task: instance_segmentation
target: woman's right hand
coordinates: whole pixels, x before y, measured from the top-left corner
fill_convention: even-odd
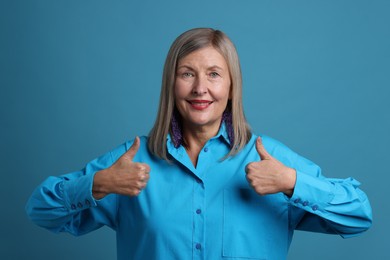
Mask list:
[[[136,196],[145,188],[149,179],[150,165],[143,163],[133,162],[133,159],[137,152],[140,146],[140,141],[139,137],[136,137],[130,149],[126,152],[109,168],[96,172],[94,178],[92,191],[94,199],[101,199],[107,195],[113,193],[130,196]]]

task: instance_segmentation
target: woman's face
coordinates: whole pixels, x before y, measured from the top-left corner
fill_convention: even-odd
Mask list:
[[[178,61],[175,84],[175,98],[176,106],[183,119],[183,127],[205,127],[211,131],[218,131],[220,124],[222,115],[227,105],[228,100],[230,96],[230,90],[231,84],[229,70],[226,62],[224,58],[217,50],[212,47],[205,47],[189,54]]]

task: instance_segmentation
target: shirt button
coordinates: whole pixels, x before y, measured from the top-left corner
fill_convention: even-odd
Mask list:
[[[73,203],[71,206],[71,210],[72,208],[73,210],[77,208],[76,207]]]
[[[208,152],[209,149],[207,148],[209,147],[205,147],[204,150],[204,152]]]
[[[80,208],[84,207],[83,206],[81,202],[80,202],[76,205]]]
[[[196,212],[197,214],[201,214],[202,210],[201,212],[201,209],[197,209]]]
[[[300,201],[300,199],[298,198],[294,200],[294,203],[299,203]]]
[[[318,206],[316,205],[315,204],[312,208],[314,212],[315,211],[318,210]]]
[[[308,201],[304,201],[302,205],[305,206],[307,206],[309,204]]]
[[[201,244],[197,243],[196,245],[196,249],[200,250],[201,248]]]
[[[85,203],[88,207],[89,206],[91,205],[90,201],[87,199],[86,198]]]

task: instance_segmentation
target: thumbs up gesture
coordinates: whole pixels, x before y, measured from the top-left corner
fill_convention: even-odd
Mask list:
[[[139,137],[136,137],[130,149],[126,152],[110,167],[95,174],[92,192],[95,199],[100,199],[109,194],[112,193],[120,194],[130,196],[136,196],[145,188],[150,176],[149,177],[150,168],[148,164],[135,162],[133,160],[140,146],[140,141]]]
[[[256,149],[259,155],[261,160],[257,162],[252,162],[247,165],[245,170],[247,180],[250,185],[258,194],[263,195],[272,194],[280,192],[284,193],[288,196],[292,195],[294,190],[296,179],[296,172],[295,170],[284,165],[279,161],[271,156],[266,150],[263,145],[261,137],[258,137],[256,141]]]

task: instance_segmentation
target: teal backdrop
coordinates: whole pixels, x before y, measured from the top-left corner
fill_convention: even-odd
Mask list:
[[[58,175],[82,168],[84,164],[136,135],[147,135],[156,116],[163,63],[170,44],[181,32],[194,27],[213,27],[225,31],[236,44],[241,60],[244,82],[244,100],[246,115],[254,132],[270,135],[321,166],[325,176],[343,178],[352,176],[359,180],[371,201],[374,212],[374,227],[360,237],[344,239],[338,236],[301,232],[296,232],[289,254],[289,260],[314,259],[318,260],[341,259],[390,259],[388,235],[390,231],[389,223],[390,205],[388,201],[390,177],[389,165],[390,145],[390,1],[370,0],[289,1],[267,0],[130,1],[120,0],[105,1],[101,0],[0,0],[0,91],[1,227],[0,259],[116,259],[115,233],[106,227],[78,238],[65,234],[53,234],[32,224],[25,215],[24,206],[33,189],[49,175]]]

